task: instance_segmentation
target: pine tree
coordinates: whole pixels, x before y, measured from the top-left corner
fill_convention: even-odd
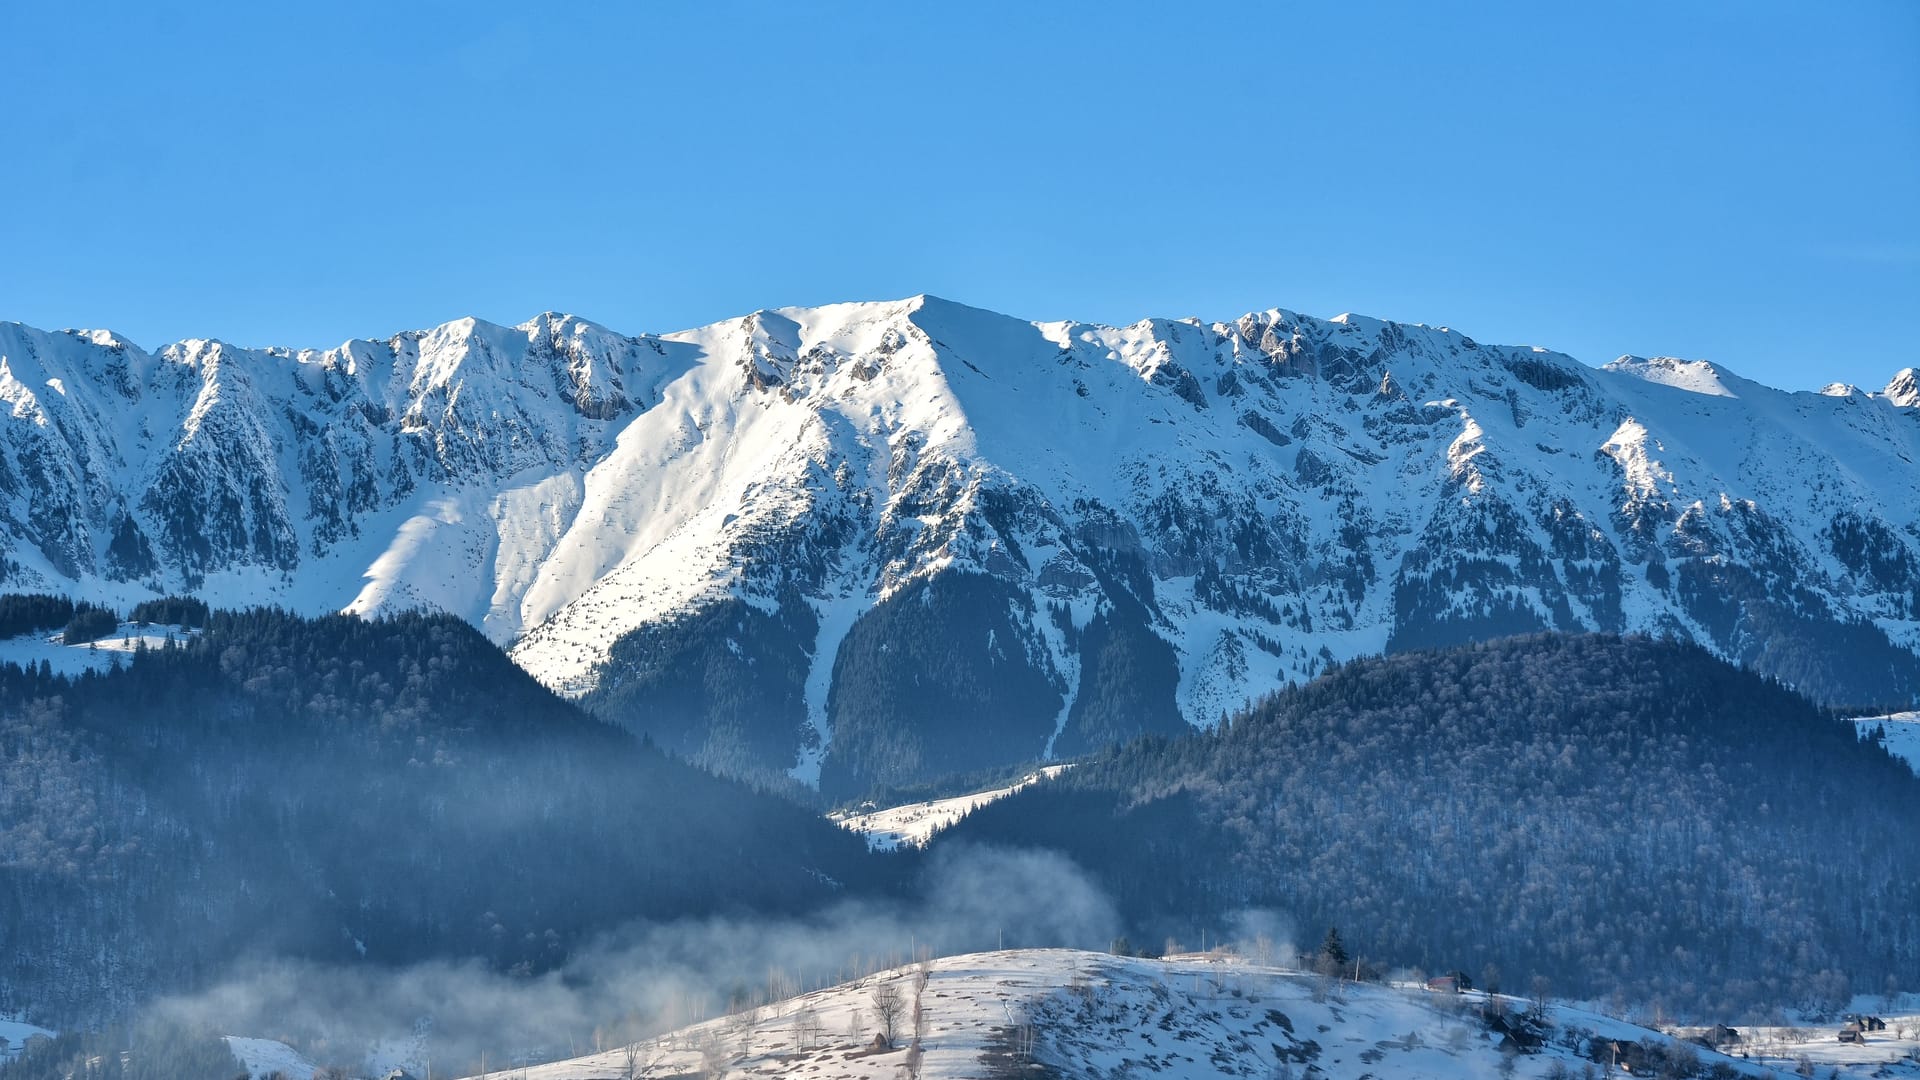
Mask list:
[[[1321,955],[1337,970],[1345,968],[1350,962],[1350,958],[1336,926],[1330,926],[1321,947]]]

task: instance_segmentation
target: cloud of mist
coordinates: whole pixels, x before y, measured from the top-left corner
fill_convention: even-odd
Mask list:
[[[408,1047],[387,1060],[443,1075],[475,1064],[483,1050],[497,1064],[592,1051],[717,1015],[735,1004],[781,997],[913,960],[914,953],[941,955],[1005,947],[1107,948],[1122,923],[1112,903],[1091,878],[1062,856],[1042,852],[961,846],[932,853],[912,900],[849,900],[804,917],[719,917],[631,925],[581,946],[561,969],[534,976],[503,975],[476,960],[431,962],[402,967],[324,965],[280,958],[243,962],[207,991],[161,999],[147,1010],[154,1018],[193,1027],[290,1042],[321,1064],[361,1066],[374,1046]]]
[[[1272,909],[1250,908],[1233,913],[1226,919],[1231,941],[1242,954],[1254,957],[1262,963],[1282,967],[1296,967],[1300,961],[1295,941],[1296,924],[1290,915]]]

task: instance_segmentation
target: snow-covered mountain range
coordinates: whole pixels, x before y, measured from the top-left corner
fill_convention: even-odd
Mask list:
[[[1920,383],[1905,369],[1881,391],[1780,392],[1703,362],[1625,357],[1597,371],[1548,350],[1483,345],[1448,329],[1272,310],[1225,322],[1149,320],[1125,327],[1023,321],[927,296],[900,301],[766,311],[683,333],[631,337],[553,313],[507,328],[470,319],[323,351],[255,350],[195,339],[148,352],[108,331],[49,332],[0,323],[0,587],[117,602],[187,590],[214,602],[376,612],[427,604],[470,618],[541,679],[716,765],[796,776],[836,791],[1088,749],[1118,736],[1211,723],[1247,700],[1352,655],[1538,629],[1644,631],[1688,637],[1830,700],[1903,705],[1920,692]]]

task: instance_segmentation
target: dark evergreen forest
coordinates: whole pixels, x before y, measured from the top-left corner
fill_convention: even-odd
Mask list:
[[[1724,664],[1696,646],[1615,637],[1541,635],[1351,663],[1263,702],[1207,736],[1140,740],[978,812],[938,840],[1055,848],[1093,872],[1115,896],[1142,942],[1228,931],[1235,911],[1267,907],[1292,918],[1306,948],[1335,924],[1353,952],[1377,964],[1478,972],[1490,964],[1519,987],[1542,975],[1558,995],[1624,998],[1723,1017],[1782,1004],[1832,1005],[1851,992],[1920,984],[1920,779],[1873,742],[1777,683]]]
[[[1032,598],[991,575],[959,571],[909,583],[858,617],[836,649],[825,709],[833,735],[819,775],[818,802],[843,802],[889,788],[942,783],[949,775],[1004,768],[1043,756],[1050,744],[1058,754],[1075,755],[1142,733],[1177,734],[1189,729],[1174,699],[1180,673],[1173,647],[1149,629],[1150,611],[1116,583],[1151,593],[1144,565],[1115,554],[1099,568],[1127,598],[1077,630],[1064,606],[1046,613],[1084,658],[1079,687],[1056,742],[1055,729],[1068,687],[1034,659],[1042,645],[1034,634]],[[612,644],[602,682],[580,700],[583,707],[701,765],[809,799],[817,793],[786,786],[799,748],[818,744],[807,719],[804,689],[818,628],[807,602],[791,592],[772,615],[738,599],[726,600],[629,633]]]
[[[978,812],[935,842],[1058,850],[1105,885],[1140,942],[1232,932],[1236,914],[1266,908],[1290,917],[1305,948],[1335,925],[1352,953],[1374,966],[1503,972],[1512,986],[1544,977],[1556,995],[1623,998],[1722,1018],[1782,1004],[1830,1005],[1852,991],[1920,983],[1920,780],[1876,744],[1776,682],[1726,665],[1696,646],[1632,638],[1544,635],[1340,664],[1312,684],[1276,695],[1206,734],[1138,739]],[[836,898],[899,893],[923,857],[868,857],[860,841],[785,799],[704,772],[550,694],[461,620],[438,616],[300,618],[271,609],[229,614],[169,600],[142,615],[206,628],[174,647],[137,653],[123,671],[73,678],[0,664],[0,1012],[26,1008],[43,1024],[96,1030],[129,1017],[148,995],[202,985],[244,954],[397,965],[432,957],[480,956],[500,972],[557,968],[590,935],[635,919],[804,913]],[[2,597],[0,621],[36,632],[56,630],[83,612],[57,597]],[[708,668],[709,693],[736,693]]]
[[[154,992],[198,985],[243,953],[398,964],[429,956],[483,956],[500,970],[536,971],[558,965],[584,936],[638,918],[803,911],[868,881],[874,866],[858,839],[785,801],[698,770],[552,696],[463,621],[439,616],[301,618],[264,609],[240,614],[193,612],[208,628],[186,645],[137,654],[124,671],[72,679],[0,665],[0,1013],[30,1006],[34,1018],[57,1027],[99,1027]],[[0,613],[46,607],[22,602]],[[41,626],[62,612],[33,614]]]
[[[43,1044],[26,1046],[19,1055],[0,1064],[0,1080],[180,1080],[252,1080],[249,1073],[217,1032],[187,1029],[154,1023],[143,1023],[133,1027],[115,1026],[99,1032],[66,1032]],[[330,1075],[321,1080],[336,1080]]]
[[[662,748],[721,773],[779,786],[794,762],[794,749],[808,728],[803,691],[815,630],[810,607],[793,596],[775,614],[767,614],[739,599],[728,599],[628,633],[613,643],[601,681],[579,703],[590,712],[649,739]]]

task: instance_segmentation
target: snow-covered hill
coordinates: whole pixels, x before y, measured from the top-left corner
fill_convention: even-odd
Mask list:
[[[767,311],[684,333],[631,337],[551,313],[511,329],[471,320],[322,351],[253,350],[193,339],[149,353],[111,333],[0,326],[0,589],[57,591],[116,602],[190,590],[221,606],[270,601],[308,611],[438,606],[473,620],[549,684],[639,717],[659,739],[716,764],[792,774],[838,791],[1088,749],[1131,733],[1209,724],[1252,697],[1354,655],[1540,628],[1672,632],[1832,699],[1897,703],[1920,689],[1920,402],[1911,368],[1879,392],[1782,393],[1705,363],[1626,357],[1598,371],[1542,349],[1484,346],[1453,330],[1270,310],[1227,322],[1148,320],[1127,327],[1027,322],[924,296],[902,301]]]
[[[1505,1034],[1481,1016],[1482,996],[1431,993],[1411,987],[1345,982],[1222,959],[1144,960],[1065,950],[1024,950],[953,957],[930,962],[923,987],[915,968],[900,969],[678,1031],[634,1047],[631,1059],[625,1049],[496,1074],[537,1080],[685,1076],[801,1076],[829,1080],[911,1077],[987,1080],[998,1077],[1161,1077],[1200,1080],[1216,1077],[1478,1078],[1502,1075],[1503,1045],[1528,1044],[1512,1061],[1515,1077],[1577,1076],[1597,1052],[1610,1062],[1612,1044],[1649,1044],[1698,1068],[1719,1065],[1738,1077],[1767,1075],[1761,1066],[1677,1041],[1656,1032],[1575,1008],[1549,1005],[1538,1024],[1516,1016],[1499,1022],[1518,1035]],[[881,1028],[876,989],[890,986],[901,1001],[892,1048],[874,1041]],[[919,1053],[913,1051],[916,1000],[921,1014]],[[1528,1003],[1509,999],[1505,1009],[1518,1015]]]

